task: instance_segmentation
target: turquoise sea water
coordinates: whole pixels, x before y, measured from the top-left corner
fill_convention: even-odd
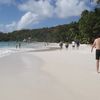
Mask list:
[[[45,43],[41,42],[35,42],[29,43],[23,42],[17,42],[11,41],[13,42],[0,42],[0,48],[16,48],[16,45],[20,45],[18,44],[20,43],[22,48],[37,48],[41,47],[45,45]]]
[[[11,42],[0,42],[0,48],[16,48],[16,45],[20,45],[18,44],[20,43],[22,48],[23,48],[27,47],[26,48],[31,47],[31,44],[33,43],[29,43],[19,42],[13,42],[15,41]]]
[[[0,57],[13,53],[23,51],[21,50],[32,49],[36,49],[41,48],[45,46],[45,43],[41,42],[34,42],[30,43],[22,42],[18,42],[13,41],[11,42],[0,42]],[[20,49],[19,47],[19,43],[20,43]],[[17,47],[17,48],[16,49],[16,47]]]
[[[8,48],[15,47],[16,43],[17,42],[0,42],[0,48]]]

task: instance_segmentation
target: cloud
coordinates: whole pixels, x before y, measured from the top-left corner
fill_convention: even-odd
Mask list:
[[[28,1],[18,5],[18,8],[22,11],[26,12],[22,17],[18,23],[17,28],[19,29],[27,27],[28,25],[35,24],[37,22],[41,22],[39,21],[44,20],[48,18],[54,18],[52,17],[63,18],[67,18],[73,16],[79,16],[82,12],[83,10],[88,9],[88,10],[90,9],[86,4],[87,0],[55,0],[54,4],[55,3],[56,4],[51,5],[53,4],[50,4],[54,2],[51,0],[28,0]]]
[[[40,16],[45,18],[49,17],[53,17],[53,15],[56,15],[56,17],[63,18],[67,18],[71,16],[79,16],[83,10],[88,9],[86,10],[90,10],[90,9],[86,4],[87,1],[90,1],[88,0],[54,0],[55,1],[54,3],[56,4],[53,4],[53,0],[29,0],[28,1],[24,3],[19,5],[18,8],[23,11],[31,11],[31,12],[36,14]],[[52,5],[51,3],[52,1]]]
[[[19,3],[18,1],[17,4],[14,6],[18,7],[19,10],[25,13],[24,14],[24,15],[20,18],[18,22],[15,21],[10,24],[6,25],[0,25],[0,29],[3,30],[4,30],[4,29],[9,31],[14,30],[25,28],[29,27],[29,26],[40,22],[41,21],[46,20],[48,18],[55,18],[53,17],[60,18],[66,18],[66,19],[72,16],[79,16],[85,9],[90,10],[91,8],[86,4],[90,1],[88,0],[20,0],[21,2]],[[14,2],[17,0],[0,0],[0,3],[6,3],[4,4]]]
[[[89,10],[90,8],[86,5],[86,1],[84,0],[85,1],[81,0],[57,0],[56,5],[55,12],[57,16],[58,17],[63,18],[67,18],[73,16],[79,16],[82,12],[82,11],[86,9]]]
[[[28,12],[24,14],[18,22],[13,22],[10,24],[8,24],[4,25],[0,24],[0,31],[4,32],[8,32],[6,31],[11,32],[15,30],[19,30],[25,28],[26,28],[32,24],[34,24],[38,23],[39,19],[40,19],[39,16],[30,12]]]
[[[19,4],[18,7],[20,10],[26,12],[21,18],[18,23],[17,28],[18,29],[24,28],[29,26],[30,25],[35,24],[41,21],[42,20],[46,20],[44,19],[53,17],[53,12],[54,14],[53,9],[54,9],[52,5],[50,4],[50,0],[30,0],[22,4]]]
[[[37,23],[38,21],[38,15],[35,14],[30,12],[27,12],[26,14],[22,16],[17,25],[17,29],[21,29],[24,28],[33,23]]]
[[[23,11],[31,11],[33,13],[38,15],[42,17],[51,17],[52,16],[54,7],[50,4],[50,0],[28,0],[28,1],[22,4],[19,4],[18,8]]]
[[[11,32],[15,30],[16,30],[17,23],[15,22],[10,23],[12,24],[8,24],[4,25],[0,24],[0,31],[5,32]]]

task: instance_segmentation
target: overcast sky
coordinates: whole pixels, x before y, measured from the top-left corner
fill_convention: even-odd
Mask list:
[[[73,21],[77,21],[79,19],[82,12],[82,11],[86,10],[86,9],[90,11],[91,10],[94,8],[95,5],[96,4],[88,2],[91,0],[0,0],[0,31],[5,32],[10,32],[15,30],[26,29],[32,29],[46,27],[50,27],[58,25],[65,24],[69,23]]]

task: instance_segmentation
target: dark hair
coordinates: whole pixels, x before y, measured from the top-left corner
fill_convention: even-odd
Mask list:
[[[96,36],[96,38],[99,38],[100,37],[100,33],[99,32]]]

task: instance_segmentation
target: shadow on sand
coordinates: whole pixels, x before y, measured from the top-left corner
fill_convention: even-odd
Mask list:
[[[60,50],[60,48],[58,47],[49,47],[47,48],[40,49],[32,50],[28,51],[31,52],[40,52],[51,51],[56,50]]]

